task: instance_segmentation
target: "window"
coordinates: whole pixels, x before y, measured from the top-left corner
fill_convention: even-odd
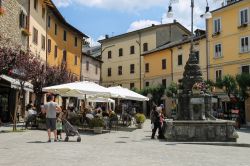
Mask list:
[[[213,20],[214,24],[214,28],[213,26],[214,29],[213,30],[214,34],[219,33],[221,30],[221,19],[219,18],[220,19],[215,19]]]
[[[0,0],[0,7],[2,7],[2,0]]]
[[[45,49],[45,36],[43,35],[41,35],[41,43],[42,43],[41,47],[44,51]]]
[[[48,16],[48,27],[50,27],[51,18],[52,17]]]
[[[242,53],[249,52],[250,51],[249,38],[250,37],[242,37],[240,41],[240,52]]]
[[[162,79],[162,86],[166,88],[166,79]]]
[[[64,31],[63,40],[66,41],[67,39],[67,33],[65,29]]]
[[[51,51],[51,39],[48,39],[48,47],[47,45],[48,49],[49,54]]]
[[[42,7],[42,18],[45,19],[45,7]]]
[[[123,49],[121,47],[119,50],[119,56],[123,56]]]
[[[130,83],[130,89],[134,88],[135,86],[135,84],[134,83]]]
[[[37,10],[38,2],[38,0],[34,0],[34,9]]]
[[[77,65],[77,59],[78,59],[76,55],[75,56],[74,61],[74,65]]]
[[[247,66],[242,66],[241,69],[242,73],[246,73],[249,74],[250,73],[249,66],[250,65],[245,65]]]
[[[86,70],[89,71],[89,61],[87,61],[86,64]]]
[[[56,44],[54,47],[54,58],[57,58],[57,50],[58,48]]]
[[[33,43],[38,44],[38,30],[37,29],[33,27]]]
[[[143,45],[143,49],[144,53],[146,51],[148,51],[148,43],[144,43]]]
[[[145,86],[148,87],[149,86],[149,82],[145,82]]]
[[[145,72],[147,72],[148,74],[149,70],[149,63],[146,63],[145,66]]]
[[[134,64],[130,64],[130,72],[132,75],[135,71],[134,72],[135,67]]]
[[[112,52],[110,51],[108,51],[108,59],[111,59],[112,57]]]
[[[182,55],[178,55],[178,65],[182,65]]]
[[[216,44],[215,47],[215,52],[214,56],[215,58],[222,57],[222,48],[221,44]]]
[[[63,52],[63,62],[66,62],[67,60],[67,53],[65,49]]]
[[[108,75],[110,78],[111,74],[111,68],[108,68]]]
[[[98,74],[98,65],[96,65],[96,68],[95,73]]]
[[[216,70],[216,80],[218,80],[222,78],[222,70]]]
[[[76,48],[78,44],[78,40],[76,36],[74,39],[74,45]]]
[[[55,35],[57,35],[57,24],[55,24]]]
[[[136,47],[132,46],[130,48],[130,54],[134,54],[135,52],[135,48]]]
[[[19,24],[20,28],[25,28],[26,30],[27,26],[27,17],[24,13],[22,10],[19,16]]]
[[[118,75],[122,75],[122,66],[118,66]]]
[[[166,69],[166,59],[162,59],[162,69]]]
[[[200,60],[199,55],[199,51],[197,51],[195,53],[195,57],[196,57],[198,64],[199,62],[199,58]]]
[[[244,9],[240,11],[240,25],[248,24],[249,20],[248,16],[249,17],[248,11],[249,13],[248,9]]]

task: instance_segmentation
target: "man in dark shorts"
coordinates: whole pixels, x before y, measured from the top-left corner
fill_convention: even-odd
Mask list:
[[[51,142],[51,132],[55,133],[54,134],[54,140],[57,141],[57,137],[56,122],[56,112],[61,112],[61,108],[59,107],[57,103],[54,102],[54,97],[53,95],[49,95],[47,98],[47,102],[44,106],[44,110],[46,114],[46,125],[48,133],[48,142]]]

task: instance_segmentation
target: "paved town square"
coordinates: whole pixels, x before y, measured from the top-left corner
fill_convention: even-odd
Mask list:
[[[172,142],[160,141],[158,139],[152,140],[150,138],[151,133],[149,121],[146,121],[143,129],[138,129],[128,128],[127,131],[111,131],[111,133],[107,133],[96,135],[86,132],[81,134],[82,139],[82,143],[77,143],[75,138],[70,138],[71,142],[57,142],[47,143],[47,136],[45,131],[29,130],[24,132],[10,133],[0,133],[0,154],[1,156],[0,165],[17,166],[28,166],[61,165],[65,166],[69,165],[76,166],[80,165],[99,166],[136,166],[140,165],[147,166],[204,166],[250,166],[250,162],[249,158],[250,154],[250,137],[249,130],[243,128],[239,133],[240,137],[237,143],[243,147],[234,146],[234,144],[226,143],[216,145],[194,144],[185,144]],[[1,127],[0,130],[6,130],[7,128]]]

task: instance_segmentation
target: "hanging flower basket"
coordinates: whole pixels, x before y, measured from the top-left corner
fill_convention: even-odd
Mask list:
[[[0,16],[5,14],[5,11],[3,7],[0,7]]]
[[[30,35],[29,30],[26,28],[22,28],[21,31],[23,35],[28,36]]]

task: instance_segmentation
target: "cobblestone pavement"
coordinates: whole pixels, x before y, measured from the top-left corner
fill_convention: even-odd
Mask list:
[[[76,138],[70,138],[71,142],[59,142],[47,143],[47,136],[45,131],[27,130],[29,131],[14,133],[0,133],[0,166],[11,166],[15,165],[26,166],[51,166],[49,165],[76,166],[82,165],[91,166],[164,166],[211,166],[250,166],[250,147],[244,147],[224,146],[214,145],[184,144],[149,139],[151,134],[149,120],[145,124],[144,129],[140,129],[128,131],[111,131],[113,132],[98,135],[88,134],[81,134],[82,142],[80,143],[75,142]],[[239,134],[240,136],[239,143],[250,144],[250,135],[249,130],[243,130]]]

